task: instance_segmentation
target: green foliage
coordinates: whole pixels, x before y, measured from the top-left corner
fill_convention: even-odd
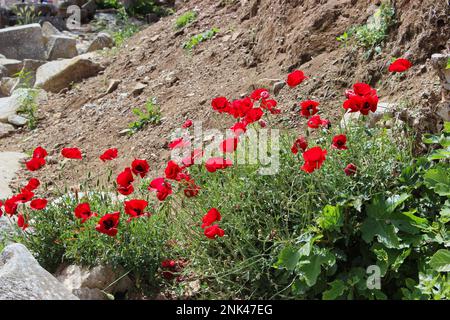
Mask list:
[[[372,21],[364,25],[352,27],[342,35],[336,38],[339,41],[346,45],[350,40],[354,40],[356,46],[365,48],[369,53],[373,51],[377,52],[381,52],[381,47],[382,43],[388,35],[390,27],[395,24],[395,8],[388,2],[383,2],[372,18]]]
[[[139,110],[141,109],[136,108],[131,111],[140,119],[129,124],[129,134],[133,134],[140,130],[149,124],[155,125],[159,125],[161,122],[161,112],[159,108],[156,104],[156,100],[154,98],[147,101],[145,105],[145,111]]]
[[[187,11],[187,12],[183,14],[177,18],[175,23],[177,29],[180,29],[184,27],[195,20],[197,17],[197,12],[193,11]]]
[[[190,40],[185,43],[184,42],[183,48],[189,51],[196,47],[196,46],[202,42],[212,38],[213,37],[218,33],[221,31],[217,28],[213,28],[209,30],[200,34],[195,35],[190,38]]]
[[[16,113],[21,114],[28,120],[27,125],[29,129],[36,129],[38,121],[37,115],[38,107],[37,99],[38,101],[39,90],[35,89],[27,89],[23,91],[20,97],[20,106]]]
[[[96,0],[96,3],[100,10],[101,9],[106,9],[110,8],[117,9],[123,8],[123,4],[118,0]]]
[[[39,22],[39,17],[41,16],[41,12],[39,10],[37,13],[34,6],[14,6],[13,5],[12,10],[17,17],[17,24],[20,25],[32,24],[33,23]]]

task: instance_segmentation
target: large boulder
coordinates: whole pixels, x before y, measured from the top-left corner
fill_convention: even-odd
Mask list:
[[[13,192],[9,186],[10,181],[13,179],[16,173],[20,168],[22,160],[28,156],[22,153],[16,152],[0,152],[0,199],[6,199],[12,196]]]
[[[47,45],[47,60],[56,60],[61,58],[65,59],[69,59],[74,57],[78,55],[76,44],[76,39],[63,35],[51,35],[48,40]]]
[[[5,55],[7,58],[20,60],[27,59],[45,60],[46,56],[44,45],[44,40],[41,27],[39,24],[27,24],[29,25],[18,26],[0,29],[0,53]]]
[[[75,295],[82,300],[105,300],[109,297],[104,293],[112,294],[121,293],[125,293],[129,291],[133,288],[133,283],[123,269],[115,270],[107,266],[98,266],[91,268],[82,267],[75,265],[70,265],[62,270],[56,275],[58,280]]]
[[[104,48],[109,48],[113,47],[114,43],[113,39],[109,34],[105,33],[99,33],[94,39],[90,45],[87,50],[87,52],[91,52],[99,50],[101,50]]]
[[[26,247],[21,244],[14,243],[7,246],[0,255],[0,300],[79,300],[54,277],[48,272],[42,268]]]
[[[23,62],[18,60],[12,59],[0,58],[0,66],[2,66],[6,69],[7,73],[2,76],[9,76],[13,75],[17,73],[21,70],[23,66]]]
[[[71,83],[77,82],[95,75],[100,71],[104,69],[101,65],[84,56],[79,56],[74,58],[49,62],[43,65],[37,69],[36,77],[35,88],[41,88],[47,91],[58,93],[63,89],[69,87]]]

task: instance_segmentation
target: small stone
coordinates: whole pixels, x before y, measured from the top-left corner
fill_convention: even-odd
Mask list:
[[[136,84],[133,88],[131,93],[133,96],[137,96],[141,94],[147,86],[147,85],[144,84],[139,82],[139,83]]]
[[[8,122],[13,125],[19,127],[25,126],[28,122],[28,119],[22,116],[18,115],[12,115],[8,116]]]
[[[9,124],[4,123],[0,123],[0,138],[8,137],[11,133],[15,130],[13,126]]]
[[[104,49],[105,48],[109,48],[113,47],[114,43],[113,39],[109,34],[105,33],[99,33],[94,39],[87,50],[87,52],[91,52]]]
[[[108,81],[108,87],[106,93],[108,94],[114,92],[118,87],[121,82],[121,80],[116,79],[112,79]]]
[[[281,89],[285,87],[286,84],[285,81],[279,81],[275,83],[274,82],[272,89],[272,90],[274,94],[274,95],[278,95],[278,94],[281,90]]]

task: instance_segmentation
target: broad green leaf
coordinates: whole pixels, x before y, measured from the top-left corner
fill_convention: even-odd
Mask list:
[[[283,268],[292,271],[294,270],[301,256],[298,250],[298,249],[291,247],[293,246],[288,246],[283,249],[280,253],[278,257],[278,261],[276,263],[274,267],[277,268]]]
[[[392,224],[388,224],[382,220],[378,220],[368,217],[363,223],[361,227],[362,236],[364,240],[368,243],[370,243],[376,235],[378,241],[383,244],[388,248],[400,248],[400,241],[396,233],[396,229]]]
[[[450,157],[450,149],[439,149],[434,152],[427,158],[430,160],[440,160],[449,159]]]
[[[433,255],[430,261],[430,265],[435,271],[442,272],[450,272],[450,250],[444,249],[440,249]]]
[[[448,168],[440,167],[430,169],[425,173],[424,177],[424,181],[427,186],[432,189],[441,196],[450,196],[450,174]]]
[[[409,194],[404,193],[400,195],[395,195],[390,197],[386,200],[387,208],[387,212],[390,213],[394,212],[396,209],[397,208],[407,200],[410,196]]]
[[[448,223],[450,220],[450,200],[447,200],[444,205],[440,212],[440,217],[439,221],[444,224]]]
[[[323,300],[334,300],[343,295],[344,292],[346,288],[345,284],[342,280],[338,279],[328,284],[332,287],[331,288],[325,291],[324,291],[322,296]]]
[[[446,121],[448,122],[444,122],[444,126],[443,131],[445,133],[450,133],[450,122]],[[450,62],[450,57],[449,60]]]
[[[397,272],[399,267],[403,264],[404,260],[410,255],[411,251],[411,249],[406,249],[397,257],[391,267],[392,270],[396,272]]]
[[[324,265],[332,266],[335,262],[335,257],[328,251],[323,250],[312,254],[308,259],[308,263],[300,265],[299,269],[303,274],[306,283],[310,288],[316,284],[317,279],[321,272],[321,267]]]
[[[325,230],[339,230],[339,229],[343,224],[343,219],[341,210],[339,206],[336,206],[326,205],[323,210],[322,214],[318,219],[318,223],[321,228]]]

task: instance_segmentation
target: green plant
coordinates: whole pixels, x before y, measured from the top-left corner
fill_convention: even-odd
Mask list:
[[[197,12],[193,11],[188,11],[177,18],[175,23],[177,29],[180,29],[184,27],[195,20],[197,17]]]
[[[41,15],[40,11],[36,12],[35,7],[33,6],[22,6],[20,7],[16,6],[12,6],[12,11],[16,14],[17,18],[17,24],[20,25],[24,25],[38,22]]]
[[[136,108],[132,110],[135,115],[139,117],[139,119],[129,124],[129,134],[133,134],[140,130],[144,127],[149,124],[155,125],[159,125],[161,122],[161,112],[159,108],[156,104],[156,102],[154,98],[147,101],[145,105],[145,111],[139,110],[141,109]]]
[[[200,43],[209,39],[210,39],[220,32],[220,29],[216,28],[213,28],[209,30],[200,34],[195,35],[190,38],[190,40],[183,44],[183,48],[189,51],[193,49],[195,47]]]
[[[346,45],[351,39],[355,39],[355,45],[365,48],[369,53],[373,51],[380,53],[382,43],[387,36],[390,28],[395,22],[395,8],[388,2],[383,2],[380,7],[375,13],[370,23],[360,26],[356,26],[349,29],[342,35],[336,39]]]
[[[33,76],[31,72],[30,72],[23,69],[13,76],[19,78],[19,87],[22,89],[20,97],[20,106],[17,112],[24,115],[28,120],[27,124],[29,129],[33,129],[36,128],[38,120],[37,117],[38,106],[37,99],[38,101],[39,90],[32,89],[32,80]]]

